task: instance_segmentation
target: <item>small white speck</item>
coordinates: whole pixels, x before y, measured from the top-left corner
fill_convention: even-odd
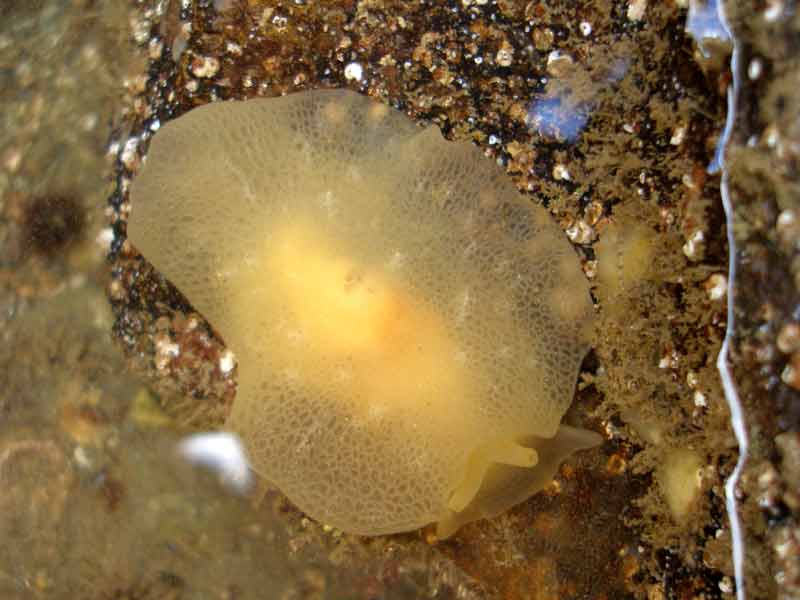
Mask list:
[[[227,375],[229,373],[233,370],[235,364],[235,360],[234,355],[232,351],[226,349],[221,355],[219,361],[219,368],[222,373]]]
[[[162,41],[157,38],[152,38],[149,43],[148,49],[150,59],[156,60],[161,57],[163,50],[164,45]]]
[[[363,74],[363,68],[358,62],[352,62],[347,64],[344,70],[344,75],[347,80],[361,81]]]
[[[765,134],[765,142],[767,146],[771,148],[775,148],[778,144],[780,137],[777,129],[773,124],[766,129]]]
[[[2,162],[4,167],[8,172],[13,173],[17,171],[22,161],[22,154],[20,150],[15,148],[11,148],[4,154]]]
[[[781,373],[781,381],[787,385],[791,385],[794,380],[797,379],[797,374],[794,367],[789,362],[783,369]]]
[[[109,250],[114,237],[113,231],[110,227],[106,227],[101,229],[97,236],[95,240],[98,245],[105,253]]]
[[[595,237],[595,232],[593,228],[583,220],[579,220],[566,230],[566,234],[573,243],[580,244],[586,244],[592,241]]]
[[[627,18],[632,21],[642,21],[647,7],[647,0],[630,0],[627,11]]]
[[[682,249],[684,254],[690,261],[699,261],[703,256],[705,248],[705,240],[703,231],[699,230],[691,234]]]
[[[609,421],[606,421],[603,425],[605,433],[608,438],[612,439],[619,436],[620,432],[619,428]]]
[[[192,26],[191,22],[183,24],[175,37],[172,47],[172,56],[175,61],[178,61],[186,48],[191,34]]]
[[[688,386],[693,389],[696,388],[699,383],[698,375],[693,371],[689,371],[687,374],[686,381]]]
[[[190,463],[208,468],[217,473],[223,484],[235,492],[244,493],[249,489],[252,483],[252,479],[245,451],[238,436],[225,432],[209,432],[190,435],[182,440],[178,446],[179,453]]]
[[[75,461],[80,468],[86,469],[90,469],[92,465],[92,461],[88,456],[85,450],[82,446],[77,446],[73,453],[73,457]]]
[[[509,44],[505,43],[498,51],[495,57],[495,60],[498,65],[506,67],[512,65],[513,59],[514,49]]]
[[[133,137],[128,139],[125,143],[121,157],[121,160],[125,167],[130,170],[134,170],[138,157],[137,151],[139,142],[138,138]]]
[[[675,129],[672,136],[670,140],[670,144],[674,146],[678,146],[684,141],[686,132],[686,127],[680,126]]]
[[[474,58],[474,62],[479,65],[482,64],[483,60],[483,57],[479,56],[477,56]]]
[[[499,143],[501,139],[494,135],[490,135],[488,139],[488,143],[491,145],[495,145]]]
[[[715,301],[722,299],[726,295],[727,289],[727,278],[724,274],[717,273],[710,276],[706,282],[706,289],[710,300]]]
[[[797,351],[800,347],[800,326],[796,323],[788,323],[782,327],[778,334],[776,341],[776,344],[778,348],[782,353],[787,354]]]
[[[750,80],[757,80],[761,76],[763,69],[763,65],[762,61],[755,57],[748,65],[747,73]]]
[[[695,406],[700,407],[707,407],[707,402],[704,394],[699,391],[695,391],[693,395],[693,399]]]
[[[780,230],[781,229],[792,227],[795,223],[797,219],[793,210],[791,209],[784,209],[779,215],[776,222],[776,228]]]
[[[156,342],[156,352],[166,357],[177,357],[180,353],[180,346],[176,343],[168,341],[160,340]]]
[[[220,70],[220,61],[215,57],[207,57],[198,57],[192,62],[191,71],[196,77],[207,78],[213,77]]]
[[[142,45],[147,42],[150,34],[151,22],[146,19],[137,19],[132,26],[133,36],[136,43]]]
[[[84,116],[81,120],[81,125],[84,131],[90,132],[94,130],[99,120],[99,116],[95,113],[91,113]]]
[[[588,21],[584,21],[579,24],[579,28],[581,33],[584,37],[588,37],[592,32],[592,25]]]
[[[568,170],[564,165],[560,164],[556,164],[553,169],[552,173],[554,180],[563,180],[567,181],[571,180],[571,176]]]
[[[784,4],[782,0],[768,0],[767,5],[767,9],[763,12],[764,19],[768,22],[773,22],[780,18],[784,11]]]
[[[548,72],[552,75],[557,77],[565,75],[573,64],[574,62],[573,58],[568,54],[557,50],[553,50],[548,54],[546,67]]]

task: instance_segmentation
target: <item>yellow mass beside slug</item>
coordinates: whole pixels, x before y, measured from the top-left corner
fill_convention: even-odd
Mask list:
[[[217,330],[238,359],[238,391],[226,428],[242,436],[254,469],[312,517],[349,532],[371,535],[405,531],[436,522],[439,536],[448,536],[464,523],[500,513],[543,488],[569,453],[598,444],[599,435],[560,424],[573,396],[579,366],[587,350],[592,310],[587,284],[574,251],[544,210],[518,193],[503,172],[470,144],[446,142],[436,128],[420,129],[403,114],[350,91],[314,91],[273,99],[215,103],[200,107],[165,125],[153,140],[144,169],[132,184],[128,237],[141,254],[172,281]]]

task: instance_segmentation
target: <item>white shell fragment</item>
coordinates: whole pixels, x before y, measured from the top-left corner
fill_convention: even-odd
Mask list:
[[[252,485],[252,478],[244,448],[238,436],[225,432],[207,432],[189,435],[178,444],[178,452],[190,463],[208,468],[217,473],[223,483],[237,493],[246,493]]]

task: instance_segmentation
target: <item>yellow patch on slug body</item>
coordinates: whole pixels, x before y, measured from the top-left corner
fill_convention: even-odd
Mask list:
[[[294,327],[272,341],[273,356],[284,355],[286,368],[290,368],[291,356],[298,344],[308,347],[303,360],[324,360],[349,361],[352,365],[348,380],[354,394],[371,402],[362,409],[375,411],[377,406],[396,412],[409,409],[409,403],[425,401],[427,413],[437,412],[441,419],[458,419],[457,403],[463,396],[468,377],[464,369],[441,369],[442,357],[457,355],[458,349],[447,330],[446,321],[425,305],[411,297],[396,278],[367,263],[355,261],[344,253],[334,240],[327,239],[309,223],[296,223],[276,228],[276,232],[265,245],[258,260],[265,269],[246,271],[231,285],[239,291],[233,297],[244,301],[234,309],[235,318],[244,331],[264,312],[280,310],[292,319]],[[323,388],[330,373],[321,365],[309,371],[321,377],[311,385]],[[438,391],[435,396],[419,395],[418,390],[421,381]]]

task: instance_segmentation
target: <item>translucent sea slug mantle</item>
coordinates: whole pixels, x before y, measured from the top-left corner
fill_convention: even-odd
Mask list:
[[[206,104],[167,124],[153,139],[146,164],[131,188],[130,240],[216,328],[239,361],[238,391],[226,428],[243,437],[254,469],[312,517],[350,532],[371,535],[405,531],[436,521],[440,537],[449,535],[465,522],[498,514],[543,488],[566,455],[599,442],[599,435],[559,424],[573,397],[580,362],[587,351],[592,310],[588,288],[575,253],[547,212],[519,193],[502,171],[470,144],[446,142],[436,127],[421,129],[401,113],[350,91],[311,91],[278,98]]]

